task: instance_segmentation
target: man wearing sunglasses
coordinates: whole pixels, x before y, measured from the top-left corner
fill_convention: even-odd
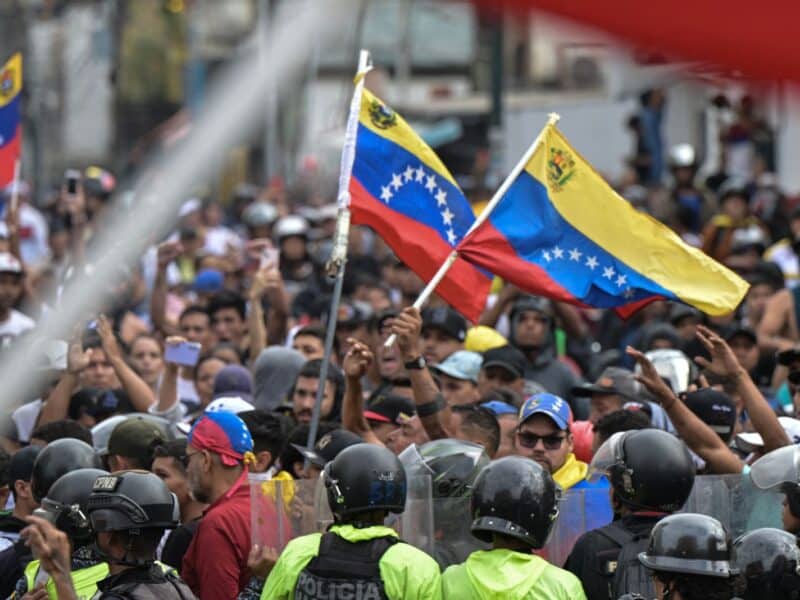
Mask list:
[[[590,484],[586,481],[588,465],[576,459],[573,453],[574,445],[573,438],[569,428],[572,421],[571,411],[565,400],[553,394],[541,393],[529,397],[521,408],[519,418],[520,423],[516,433],[516,442],[517,454],[533,459],[553,475],[554,479],[564,491],[576,486],[583,487]]]

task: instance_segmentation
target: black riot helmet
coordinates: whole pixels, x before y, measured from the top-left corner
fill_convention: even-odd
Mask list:
[[[767,598],[778,600],[796,600],[800,598],[800,551],[796,538],[790,533],[775,528],[762,528],[744,534],[735,541],[733,547],[733,565],[746,580],[748,586],[743,600],[762,600]]]
[[[646,429],[615,433],[598,450],[592,460],[591,469],[594,474],[606,474],[613,488],[615,497],[623,504],[634,510],[654,510],[669,513],[679,510],[688,498],[694,483],[695,469],[691,456],[683,442],[670,433],[657,429]]]
[[[35,500],[39,502],[47,495],[50,488],[62,475],[74,470],[84,468],[102,468],[102,463],[92,447],[82,441],[72,438],[64,438],[52,442],[39,452],[34,464],[32,476],[32,492]]]
[[[663,518],[652,528],[647,551],[639,554],[639,560],[646,567],[655,571],[723,578],[729,578],[733,573],[730,560],[731,549],[727,533],[719,521],[707,515],[688,513],[678,513]]]
[[[62,475],[50,488],[46,497],[42,499],[40,508],[35,511],[35,515],[45,518],[66,534],[73,542],[82,545],[88,543],[93,537],[93,531],[87,514],[88,500],[97,476],[108,475],[107,471],[94,468],[81,468]]]
[[[406,498],[406,476],[402,463],[393,453],[384,447],[366,443],[359,443],[346,448],[324,467],[323,477],[331,512],[338,518],[370,511],[384,510],[389,512],[400,513],[404,510]]]
[[[467,497],[471,492],[475,479],[484,467],[488,465],[490,460],[483,446],[466,441],[448,438],[431,441],[420,446],[411,445],[400,454],[400,459],[410,476],[427,474],[431,477],[433,498],[454,498]]]
[[[519,540],[535,549],[541,548],[546,541],[558,515],[558,505],[559,493],[550,473],[533,460],[517,456],[508,456],[492,462],[481,471],[475,483],[471,501],[471,508],[473,520],[471,529],[476,538],[491,543],[493,534],[502,534]]]
[[[158,476],[146,471],[125,471],[99,477],[95,481],[88,502],[88,515],[95,532],[127,531],[134,534],[143,529],[172,528],[179,523],[179,508],[177,499]]]

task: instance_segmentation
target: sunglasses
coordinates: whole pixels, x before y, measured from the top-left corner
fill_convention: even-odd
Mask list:
[[[530,449],[535,448],[540,440],[542,441],[545,449],[550,450],[554,450],[559,449],[566,438],[564,435],[553,434],[545,436],[541,436],[528,432],[517,431],[517,439],[520,446]]]

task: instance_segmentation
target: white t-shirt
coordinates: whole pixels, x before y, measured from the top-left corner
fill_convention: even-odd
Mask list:
[[[34,327],[35,323],[32,319],[15,309],[11,309],[9,316],[4,322],[0,323],[0,347],[6,347],[13,339]]]
[[[31,402],[24,404],[15,410],[12,414],[12,419],[17,427],[18,441],[28,443],[43,405],[42,399],[38,399]]]

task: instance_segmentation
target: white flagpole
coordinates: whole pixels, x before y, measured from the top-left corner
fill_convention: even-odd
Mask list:
[[[487,220],[492,212],[530,160],[540,145],[547,129],[558,122],[560,116],[556,113],[550,113],[546,124],[534,141],[503,182],[484,209],[474,222],[465,235],[464,240],[475,230]],[[458,251],[454,249],[414,302],[413,307],[420,309],[427,301],[441,281],[458,258]],[[387,348],[394,344],[397,335],[391,334],[384,344]]]
[[[18,206],[18,198],[21,166],[21,162],[18,157],[15,161],[13,176],[13,180],[9,207],[11,211],[16,211]]]
[[[350,220],[350,196],[349,189],[356,149],[356,142],[364,81],[366,73],[372,68],[369,62],[369,52],[363,48],[360,52],[354,92],[352,98],[347,122],[340,166],[339,188],[337,197],[338,203],[338,212],[336,229],[331,257],[326,267],[329,275],[336,277],[328,317],[323,359],[318,380],[318,387],[307,439],[307,448],[314,448],[320,419],[321,404],[323,398],[338,317],[338,310],[342,292],[344,271],[348,247]]]

